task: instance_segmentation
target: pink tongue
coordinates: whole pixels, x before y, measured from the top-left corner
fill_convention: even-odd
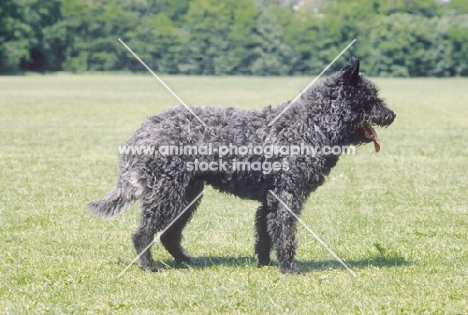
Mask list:
[[[377,134],[375,130],[369,125],[368,124],[365,128],[365,137],[374,141],[374,147],[376,152],[379,152],[380,150],[380,142]]]

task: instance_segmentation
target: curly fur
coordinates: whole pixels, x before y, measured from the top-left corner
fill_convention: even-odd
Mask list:
[[[163,156],[156,150],[154,155],[120,155],[118,184],[103,200],[93,201],[87,205],[93,213],[112,217],[120,214],[136,200],[141,199],[141,222],[132,239],[138,254],[153,241],[155,233],[164,229],[203,189],[205,182],[220,191],[233,194],[241,198],[261,201],[255,217],[256,235],[255,251],[257,255],[259,266],[270,264],[270,250],[275,249],[281,271],[287,273],[298,272],[294,259],[297,241],[295,236],[296,224],[294,217],[267,191],[272,191],[296,213],[300,214],[304,202],[312,191],[322,184],[339,157],[335,155],[297,156],[272,156],[269,161],[287,162],[290,170],[265,173],[261,171],[241,171],[230,168],[226,171],[187,171],[184,164],[196,158],[205,162],[218,161],[218,154],[199,156],[183,155]],[[210,143],[224,145],[231,144],[239,146],[250,144],[264,146],[269,144],[282,145],[305,143],[318,147],[341,145],[356,145],[371,142],[365,134],[365,125],[388,126],[393,122],[395,115],[378,95],[376,86],[359,72],[359,60],[352,58],[345,68],[304,93],[299,101],[289,108],[272,126],[267,126],[290,102],[283,103],[277,107],[269,106],[260,110],[249,111],[231,108],[205,107],[191,108],[206,123],[206,127],[199,123],[190,112],[181,106],[147,119],[127,142],[127,146],[200,145]],[[180,246],[182,231],[200,202],[199,200],[160,237],[163,245],[178,262],[192,262]],[[141,268],[153,271],[157,269],[149,250],[141,255],[140,262]],[[234,154],[227,157],[239,161],[264,162],[267,157],[259,155],[243,156]]]

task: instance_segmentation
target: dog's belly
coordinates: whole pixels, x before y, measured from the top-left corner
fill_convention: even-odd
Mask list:
[[[235,173],[230,177],[217,175],[211,175],[203,176],[204,181],[216,189],[222,192],[229,193],[239,197],[243,199],[256,200],[260,201],[264,200],[267,190],[267,186],[264,181],[261,175],[255,178],[239,175]]]

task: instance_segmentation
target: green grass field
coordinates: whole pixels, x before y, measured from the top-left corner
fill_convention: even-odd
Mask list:
[[[178,103],[151,75],[108,74],[72,75],[61,74],[44,76],[0,77],[0,314],[384,314],[447,314],[468,313],[468,163],[468,79],[377,79],[382,95],[398,116],[392,127],[379,131],[383,149],[376,155],[372,145],[357,148],[355,156],[343,156],[325,184],[306,203],[302,218],[358,275],[354,278],[300,225],[298,231],[300,241],[297,260],[305,275],[282,275],[276,266],[257,269],[253,251],[253,219],[257,203],[218,193],[208,187],[198,212],[185,231],[184,247],[202,263],[198,267],[176,268],[169,254],[157,242],[152,250],[158,264],[168,271],[159,273],[142,272],[135,264],[120,278],[116,277],[135,256],[130,236],[138,221],[138,206],[134,207],[116,220],[109,221],[93,218],[83,207],[89,201],[103,197],[116,181],[118,149],[149,115],[157,114]],[[257,108],[291,99],[313,78],[185,77],[162,77],[186,103]]]

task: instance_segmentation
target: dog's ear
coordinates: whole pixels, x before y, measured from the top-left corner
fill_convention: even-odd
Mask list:
[[[342,75],[345,83],[355,86],[358,84],[359,80],[359,60],[356,58],[352,57],[349,62],[342,70]]]

